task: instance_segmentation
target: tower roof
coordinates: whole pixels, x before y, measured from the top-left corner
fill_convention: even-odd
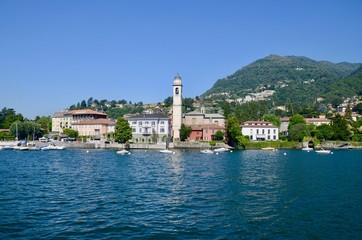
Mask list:
[[[182,85],[181,76],[180,78],[179,74],[177,74],[174,79],[174,81],[173,85],[177,85],[181,86]]]

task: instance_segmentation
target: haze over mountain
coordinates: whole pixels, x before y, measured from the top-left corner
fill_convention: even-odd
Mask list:
[[[331,102],[338,98],[352,96],[362,92],[361,73],[361,64],[344,62],[338,63],[333,63],[326,61],[316,61],[306,57],[270,55],[266,57],[253,62],[230,75],[222,79],[217,80],[213,87],[204,93],[201,97],[225,98],[241,98],[253,93],[257,93],[266,90],[275,90],[275,94],[271,98],[276,105],[283,105],[288,102],[303,105],[307,105],[315,102],[317,98],[325,98],[325,102]]]

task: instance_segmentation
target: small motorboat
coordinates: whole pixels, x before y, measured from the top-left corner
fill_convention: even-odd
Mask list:
[[[30,148],[26,146],[18,146],[20,147],[16,150],[23,151],[29,151]]]
[[[176,153],[172,151],[167,149],[162,150],[158,151],[161,153],[173,154]]]
[[[214,152],[218,153],[221,152],[226,152],[230,151],[230,150],[224,147],[220,147],[222,148],[218,148],[214,149]]]
[[[206,154],[213,154],[214,152],[214,151],[207,149],[203,150],[202,150],[199,152]]]
[[[266,148],[261,148],[261,150],[270,151],[275,151],[278,149],[271,147],[264,147]]]
[[[322,148],[321,150],[317,150],[314,152],[321,154],[331,154],[332,153],[331,150],[326,150]]]
[[[122,150],[120,150],[116,152],[117,154],[124,155],[128,155],[132,154],[128,151],[124,149]]]
[[[315,150],[312,148],[306,147],[301,149],[304,151],[308,151],[307,152]]]

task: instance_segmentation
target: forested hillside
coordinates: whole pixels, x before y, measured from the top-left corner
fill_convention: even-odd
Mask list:
[[[262,59],[256,61],[242,68],[231,75],[217,81],[212,88],[203,94],[202,97],[212,96],[214,98],[236,98],[243,97],[249,94],[260,92],[267,89],[276,91],[272,98],[276,105],[283,105],[288,102],[306,105],[313,102],[318,98],[322,97],[329,101],[344,94],[354,94],[357,88],[351,89],[355,84],[350,84],[359,76],[357,70],[356,76],[351,78],[347,77],[359,68],[362,64],[357,64],[344,62],[335,64],[327,61],[317,61],[304,57],[290,56],[284,57],[275,55],[271,55]],[[338,87],[338,91],[336,91],[335,87]]]

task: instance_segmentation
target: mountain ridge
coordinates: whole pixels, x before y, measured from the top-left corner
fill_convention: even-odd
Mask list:
[[[276,105],[284,102],[309,103],[314,101],[318,97],[334,98],[331,84],[339,81],[343,82],[345,78],[357,70],[362,64],[360,63],[350,63],[346,62],[334,63],[327,61],[318,61],[302,56],[281,56],[272,54],[264,58],[259,59],[243,67],[227,77],[217,80],[211,88],[201,95],[201,97],[232,98],[236,99],[247,95],[254,92],[259,92],[265,89],[271,89],[277,91],[272,98]],[[338,84],[345,88],[349,88],[344,84]],[[347,93],[351,91],[342,90]]]

